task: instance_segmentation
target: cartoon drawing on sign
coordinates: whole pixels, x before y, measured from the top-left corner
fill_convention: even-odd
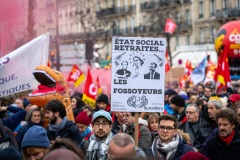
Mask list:
[[[136,108],[136,107],[141,108],[147,105],[148,103],[148,98],[147,100],[146,96],[142,95],[142,97],[133,95],[132,96],[128,98],[127,103],[128,105],[133,107]]]
[[[122,56],[127,52],[125,52],[121,54],[115,58],[115,65],[118,66],[121,61]]]
[[[160,79],[160,74],[159,73],[155,71],[157,67],[157,64],[155,62],[151,62],[149,68],[149,72],[145,74],[144,75],[144,79]]]
[[[133,67],[132,78],[135,78],[140,77],[140,73],[141,75],[140,70],[141,66],[145,63],[144,62],[140,57],[136,56],[134,56],[133,59]]]
[[[116,74],[114,75],[117,76],[119,78],[126,78],[130,77],[131,73],[128,69],[127,71],[128,66],[128,62],[127,61],[123,61],[121,62],[122,68],[122,69],[117,70]]]

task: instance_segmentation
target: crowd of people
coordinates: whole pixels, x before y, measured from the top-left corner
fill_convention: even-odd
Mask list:
[[[240,158],[240,93],[230,88],[222,90],[220,94],[216,94],[211,86],[200,84],[194,87],[188,87],[180,91],[172,89],[166,89],[164,97],[164,113],[141,113],[137,120],[134,112],[111,112],[110,99],[106,94],[100,94],[96,99],[96,106],[92,107],[82,102],[82,93],[74,93],[71,97],[71,106],[73,109],[75,120],[74,122],[67,119],[65,107],[61,101],[54,99],[50,101],[42,108],[30,103],[26,96],[24,99],[17,98],[9,105],[2,100],[0,110],[0,154],[1,160],[56,160],[54,159],[63,160],[67,159],[78,160],[143,160],[147,159],[174,160],[237,160]],[[138,141],[134,142],[137,136]]]

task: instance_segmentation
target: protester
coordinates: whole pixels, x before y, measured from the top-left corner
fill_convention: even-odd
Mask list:
[[[48,118],[50,123],[47,129],[47,133],[48,137],[51,142],[55,140],[57,138],[68,138],[72,140],[78,145],[82,142],[81,134],[78,128],[73,122],[68,120],[66,116],[66,111],[64,106],[60,100],[55,99],[48,102],[45,107],[46,112],[45,114],[45,118]]]
[[[27,116],[26,122],[27,120],[27,122],[28,123],[22,126],[21,127],[18,131],[16,136],[16,140],[19,146],[20,149],[21,147],[21,143],[23,138],[25,134],[28,130],[30,128],[35,125],[43,126],[43,115],[42,111],[38,108],[31,110]]]
[[[159,115],[157,113],[153,113],[149,116],[148,120],[148,124],[150,132],[152,137],[152,141],[150,142],[154,142],[153,141],[158,135],[158,129],[159,123],[158,118],[159,120]]]
[[[79,130],[81,133],[81,138],[84,139],[85,137],[89,137],[91,135],[92,129],[90,125],[90,120],[86,112],[83,111],[81,112],[76,116],[75,121],[76,125],[79,129]]]
[[[214,160],[224,160],[228,159],[235,160],[239,160],[240,154],[240,134],[239,130],[237,130],[238,125],[239,127],[239,121],[238,123],[237,117],[233,110],[229,109],[225,109],[218,111],[216,114],[216,120],[218,124],[218,130],[212,138],[211,137],[207,143],[206,154],[206,155],[209,159]]]
[[[83,152],[72,140],[64,138],[58,138],[60,139],[56,139],[53,143],[48,150],[48,151],[47,155],[51,153],[53,151],[59,149],[67,149],[75,153],[78,157],[78,158],[82,159],[84,158],[84,154]],[[69,159],[68,157],[67,159]]]
[[[29,129],[24,136],[21,144],[23,159],[24,160],[35,159],[42,160],[45,155],[50,145],[50,142],[47,136],[46,130],[42,127],[37,125],[30,127]]]
[[[144,124],[139,124],[138,129],[139,129],[138,136],[138,147],[142,149],[144,151],[150,147],[151,145],[151,141],[152,137],[150,132],[146,125],[142,125]],[[135,113],[133,112],[123,112],[123,119],[124,123],[123,128],[121,131],[121,132],[129,134],[132,138],[134,138],[135,130]]]
[[[43,160],[82,160],[77,154],[70,150],[65,148],[60,148],[62,149],[57,149],[50,152],[45,156]]]
[[[71,96],[70,100],[71,98],[71,105],[73,109],[74,116],[75,118],[82,109],[82,107],[86,104],[79,98],[81,97],[75,96]]]
[[[199,114],[200,110],[196,104],[189,104],[186,109],[185,113],[187,118],[187,121],[183,129],[184,132],[189,133],[189,134],[191,138],[191,145],[196,148],[200,148],[201,144],[197,139],[198,139],[199,133],[199,128],[200,124],[204,121],[199,117]]]
[[[240,106],[240,95],[238,94],[233,94],[229,97],[230,107],[230,108],[234,110],[238,107],[236,106]]]
[[[165,93],[165,97],[166,97],[168,98],[165,98],[165,102],[164,105],[165,103],[164,108],[164,114],[173,114],[174,111],[173,110],[171,106],[170,105],[170,101],[172,97],[178,94],[175,90],[171,89],[167,90]]]
[[[99,95],[96,100],[96,107],[94,111],[104,110],[105,111],[109,111],[110,108],[108,108],[109,103],[109,99],[107,95],[102,93],[102,94]]]
[[[124,160],[142,160],[146,159],[146,155],[145,154],[140,148],[136,147],[133,139],[130,135],[123,133],[117,133],[110,141],[108,151],[108,160],[117,160],[115,159]]]
[[[24,104],[23,106],[23,100],[19,98],[16,98],[14,102],[17,106],[19,108],[23,109],[24,107],[23,108]]]
[[[194,151],[192,147],[184,141],[182,137],[179,133],[178,135],[177,125],[178,127],[178,122],[175,116],[171,115],[161,115],[159,119],[159,127],[158,132],[159,136],[155,138],[154,143],[153,141],[152,147],[145,152],[147,157],[151,159],[159,159],[175,160],[179,160],[181,156],[190,151]]]
[[[187,121],[185,113],[185,101],[180,95],[177,95],[173,96],[170,100],[170,105],[172,108],[174,112],[173,114],[178,120],[178,129],[183,129],[186,122]]]
[[[124,123],[123,120],[123,112],[114,112],[114,121],[112,125],[112,130],[116,132],[117,133],[120,131]]]
[[[85,159],[91,160],[106,159],[107,159],[108,153],[107,153],[110,140],[114,135],[115,133],[111,131],[112,127],[112,119],[110,113],[109,113],[105,111],[101,110],[94,113],[92,121],[93,131],[92,135],[90,136],[88,140],[83,140],[80,146],[83,151],[85,155]]]
[[[0,157],[1,157],[0,159],[3,160],[22,160],[21,153],[16,148],[12,147],[7,147],[9,148],[1,149],[0,150]]]

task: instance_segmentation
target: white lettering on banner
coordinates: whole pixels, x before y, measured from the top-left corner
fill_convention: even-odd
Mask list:
[[[36,89],[39,84],[32,74],[35,68],[40,65],[47,65],[49,49],[49,39],[50,35],[51,34],[47,33],[36,38],[17,49],[1,58],[0,59],[0,97],[7,96],[11,94],[22,92],[27,90]]]
[[[235,42],[236,44],[240,44],[240,34],[230,34],[229,39],[231,42]]]
[[[80,75],[80,71],[76,70],[72,76],[71,77],[72,79],[77,80]]]
[[[98,89],[96,85],[92,83],[89,87],[89,93],[92,95],[97,95],[97,93]]]

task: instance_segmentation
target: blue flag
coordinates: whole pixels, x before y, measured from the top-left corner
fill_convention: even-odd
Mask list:
[[[204,80],[205,76],[205,69],[207,58],[205,57],[201,62],[193,71],[190,76],[191,77],[191,81],[195,84],[193,85],[196,85]]]

